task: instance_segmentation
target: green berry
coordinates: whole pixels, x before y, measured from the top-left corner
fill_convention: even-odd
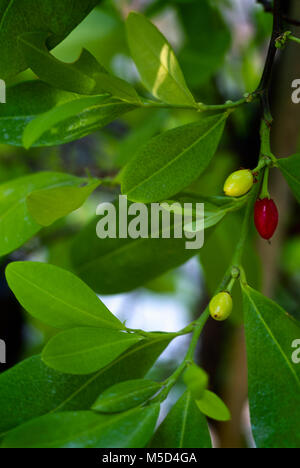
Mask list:
[[[231,295],[227,292],[222,292],[218,294],[211,300],[209,307],[210,312],[211,316],[214,320],[220,321],[224,321],[225,320],[231,315],[233,307],[233,303]]]
[[[239,197],[249,192],[252,187],[254,183],[254,178],[251,170],[240,170],[231,174],[227,179],[224,186],[224,191],[227,196],[234,197]]]
[[[208,384],[208,376],[206,372],[196,365],[194,364],[189,366],[185,373],[183,378],[186,385],[195,400],[199,400],[203,397],[204,393],[207,388]]]

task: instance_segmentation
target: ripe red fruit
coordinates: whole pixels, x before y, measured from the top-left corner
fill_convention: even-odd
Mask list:
[[[261,200],[257,200],[255,207],[255,216],[254,214],[255,224],[258,232],[262,238],[268,240],[272,238],[276,230],[278,225],[279,217],[278,210],[273,200],[266,198]]]

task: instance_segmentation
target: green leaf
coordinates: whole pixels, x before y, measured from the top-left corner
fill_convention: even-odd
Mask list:
[[[47,33],[49,37],[47,41],[48,48],[52,49],[64,39],[90,12],[99,2],[99,0],[87,0],[83,2],[80,0],[51,0],[0,0],[0,47],[1,51],[0,66],[0,75],[2,79],[7,80],[22,71],[26,69],[28,65],[19,42],[15,39],[23,34],[38,31]]]
[[[192,106],[196,106],[195,100],[188,88],[174,52],[168,42],[156,27],[144,16],[135,12],[131,12],[126,22],[128,40],[131,54],[136,64],[142,78],[143,82],[149,91],[156,97],[169,104]]]
[[[33,357],[26,360],[0,375],[0,401],[5,402],[0,407],[0,435],[9,430],[29,420],[46,414],[61,411],[67,411],[88,410],[102,391],[115,384],[126,380],[142,378],[148,371],[169,343],[165,338],[161,340],[144,340],[128,350],[115,361],[96,373],[88,376],[75,376],[58,372],[45,365],[38,356]]]
[[[56,106],[72,100],[79,96],[73,93],[69,93],[49,86],[37,80],[21,83],[7,88],[7,102],[4,106],[0,106],[0,143],[18,146],[22,146],[22,135],[24,130],[28,123],[39,115],[44,113]],[[60,144],[59,138],[55,143],[55,135],[47,134],[44,139],[41,139],[36,143],[42,145],[48,145],[50,140],[50,144]]]
[[[45,189],[33,192],[27,198],[27,204],[29,212],[36,222],[42,226],[49,226],[59,219],[80,208],[93,191],[101,184],[101,181],[93,180],[89,180],[86,184],[78,183],[73,187],[62,187],[50,189]]]
[[[90,97],[82,97],[81,95],[56,89],[40,81],[36,80],[15,85],[7,89],[7,102],[4,106],[0,106],[0,142],[6,144],[17,146],[23,145],[22,135],[25,130],[24,142],[29,146],[50,146],[63,144],[76,140],[96,131],[119,117],[124,113],[137,108],[125,102],[118,102],[110,98],[107,94]],[[29,123],[29,128],[26,128]]]
[[[106,94],[105,95],[93,96],[78,98],[58,106],[39,116],[28,124],[23,133],[23,143],[25,148],[29,148],[43,137],[44,139],[48,135],[47,139],[48,145],[57,144],[58,140],[61,144],[81,138],[101,128],[125,113],[136,108],[136,106],[120,102],[109,101]]]
[[[223,132],[227,114],[225,113],[202,119],[197,122],[170,130],[151,140],[144,146],[128,164],[122,173],[122,193],[127,195],[130,200],[147,203],[167,199],[188,186],[207,168],[216,151]]]
[[[159,415],[159,405],[154,405],[146,408],[138,408],[127,412],[114,415],[102,415],[91,412],[70,412],[48,415],[34,420],[23,425],[9,433],[4,440],[2,448],[44,448],[142,448],[145,446],[152,435]]]
[[[38,32],[24,34],[19,38],[29,66],[40,79],[45,82],[54,87],[79,94],[88,95],[96,95],[104,93],[108,93],[115,97],[128,102],[141,103],[139,96],[133,87],[127,82],[108,73],[99,63],[92,54],[84,48],[79,59],[72,64],[63,62],[59,60],[49,53],[45,43],[48,33]]]
[[[280,169],[287,181],[294,195],[300,204],[300,153],[293,156],[286,158],[278,159],[277,163]]]
[[[61,173],[43,172],[12,180],[4,184],[0,185],[0,256],[3,256],[15,250],[21,246],[38,232],[42,228],[31,216],[27,208],[26,199],[29,194],[37,190],[45,188],[54,188],[81,183],[85,180],[73,176]]]
[[[58,328],[66,328],[83,326],[122,329],[123,327],[120,321],[113,316],[92,290],[73,274],[67,271],[52,265],[40,263],[28,262],[16,262],[8,265],[6,272],[6,278],[9,286],[22,306],[34,317],[51,326]]]
[[[299,448],[300,438],[299,401],[300,387],[300,366],[292,362],[292,355],[293,351],[292,342],[300,337],[300,324],[275,303],[246,285],[243,289],[248,359],[249,387],[250,408],[253,433],[258,448]]]
[[[189,392],[185,392],[183,396],[178,401],[171,410],[167,417],[159,427],[150,444],[150,448],[211,448],[212,446],[207,422],[204,416],[199,411]]]
[[[61,372],[77,375],[82,375],[95,372],[112,362],[126,350],[142,339],[137,334],[130,334],[115,330],[95,328],[80,327],[82,328],[74,328],[62,332],[54,336],[45,347],[42,354],[42,358],[45,364]]]
[[[95,74],[105,72],[105,70],[88,51],[84,49],[79,59],[72,64],[62,62],[49,53],[45,43],[48,34],[44,32],[32,32],[20,35],[19,40],[28,65],[37,76],[43,81],[57,88],[76,93],[89,95],[96,94],[100,94],[96,88]]]
[[[207,416],[212,419],[219,421],[229,421],[231,418],[230,411],[221,399],[217,395],[210,391],[206,390],[204,396],[201,400],[197,400],[196,403],[200,411]]]
[[[130,380],[132,381],[127,381],[114,385],[101,394],[92,407],[93,410],[102,413],[112,413],[125,411],[138,406],[147,401],[151,397],[155,395],[161,388],[163,384],[148,380]]]

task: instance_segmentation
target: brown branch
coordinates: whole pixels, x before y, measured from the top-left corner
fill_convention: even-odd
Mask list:
[[[264,116],[265,120],[271,124],[273,120],[270,109],[269,100],[269,93],[271,82],[272,77],[272,73],[277,52],[276,44],[276,40],[284,31],[282,18],[283,4],[283,0],[274,0],[273,14],[274,18],[273,23],[273,28],[272,35],[270,41],[268,52],[262,77],[257,91],[261,94],[261,101],[264,112]]]
[[[257,0],[257,3],[261,4],[264,8],[265,12],[272,13],[274,12],[273,3],[271,0]],[[297,20],[290,17],[286,15],[282,15],[282,19],[287,23],[296,26],[300,26],[300,20]]]

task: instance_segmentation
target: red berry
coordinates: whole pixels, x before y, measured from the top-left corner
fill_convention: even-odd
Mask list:
[[[254,214],[255,224],[258,232],[262,238],[268,240],[272,238],[276,230],[278,225],[279,217],[278,210],[273,200],[266,198],[262,200],[257,200],[255,207],[255,216]]]

